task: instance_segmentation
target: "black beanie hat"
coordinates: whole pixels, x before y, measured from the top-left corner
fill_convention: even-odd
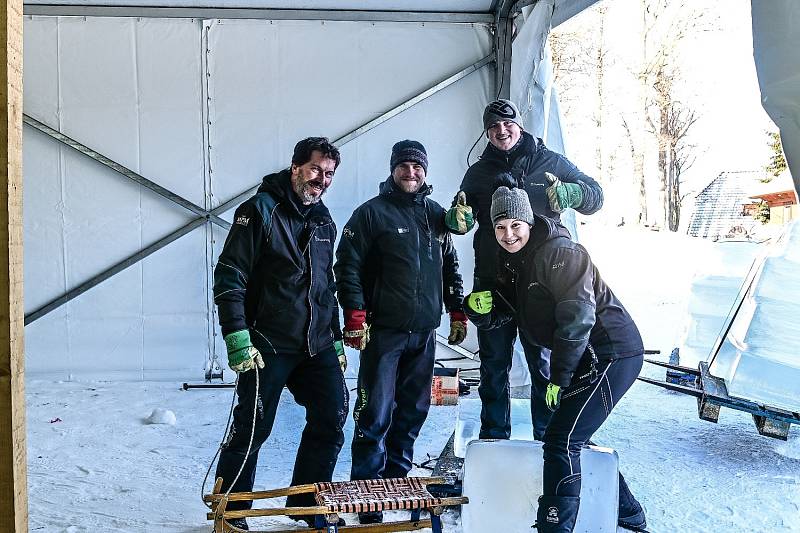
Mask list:
[[[415,162],[422,166],[427,175],[428,165],[427,153],[424,146],[419,142],[411,140],[402,140],[393,145],[390,161],[390,173],[393,173],[395,167],[404,162]]]
[[[515,123],[523,130],[523,126],[520,113],[517,107],[512,101],[505,99],[500,99],[489,103],[485,108],[483,115],[484,130],[487,130],[498,122],[507,121],[511,121]]]

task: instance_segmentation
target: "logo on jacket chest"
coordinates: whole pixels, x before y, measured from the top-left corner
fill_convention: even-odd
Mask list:
[[[249,224],[250,217],[243,215],[238,215],[240,216],[236,217],[235,224],[239,225],[246,226]]]
[[[399,234],[405,234],[410,232],[409,228],[405,227],[400,227],[396,229]]]

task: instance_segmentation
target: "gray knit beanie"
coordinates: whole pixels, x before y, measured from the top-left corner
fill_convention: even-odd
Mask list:
[[[483,116],[484,132],[492,127],[495,123],[505,121],[511,121],[515,123],[522,129],[524,129],[519,111],[517,107],[512,101],[504,99],[500,99],[492,102],[487,105],[484,111]]]
[[[490,213],[493,224],[502,219],[511,219],[524,221],[531,225],[535,224],[534,223],[533,213],[527,193],[522,189],[516,188],[510,189],[502,185],[493,193]]]

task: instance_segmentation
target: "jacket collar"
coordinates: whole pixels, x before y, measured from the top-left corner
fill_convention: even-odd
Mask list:
[[[480,159],[492,162],[501,162],[505,164],[511,165],[520,157],[527,154],[539,152],[541,140],[534,137],[526,131],[523,130],[519,141],[510,151],[504,151],[497,148],[490,142],[487,145]]]
[[[395,183],[393,177],[389,176],[386,180],[379,185],[379,194],[391,200],[415,204],[424,204],[425,198],[432,193],[432,186],[426,182],[416,193],[407,193],[399,189]]]

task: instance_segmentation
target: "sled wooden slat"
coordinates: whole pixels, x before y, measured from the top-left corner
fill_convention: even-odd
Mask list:
[[[307,493],[312,493],[316,492],[316,488],[314,484],[305,484],[282,488],[263,491],[247,492],[242,492],[232,493],[227,497],[228,501],[237,501],[265,499]],[[203,499],[207,502],[218,501],[225,497],[225,494],[217,491],[215,485],[215,492],[211,494],[205,495]]]
[[[241,531],[227,521],[236,519],[275,516],[308,516],[323,517],[328,526],[317,531],[335,532],[386,533],[393,531],[411,531],[426,528],[441,531],[441,515],[445,507],[469,503],[466,497],[436,498],[426,490],[429,484],[442,484],[447,481],[441,477],[430,478],[406,478],[317,483],[264,491],[225,494],[221,489],[223,480],[216,479],[213,494],[204,495],[204,501],[211,503],[212,512],[207,513],[207,518],[214,521],[214,532],[219,533],[234,533]],[[307,493],[314,493],[317,505],[305,507],[281,507],[238,510],[227,510],[228,503],[234,501],[248,501]],[[339,514],[393,510],[411,511],[413,519],[377,524],[338,526]],[[287,533],[293,531],[314,531],[307,528],[285,530],[269,530],[270,533]],[[419,514],[423,509],[430,513],[430,519],[421,520]]]

